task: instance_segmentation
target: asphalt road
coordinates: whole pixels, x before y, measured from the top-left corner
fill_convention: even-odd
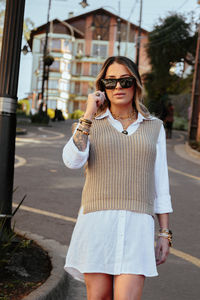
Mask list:
[[[71,120],[66,120],[68,121],[51,123],[51,127],[39,127],[27,126],[28,134],[23,136],[17,136],[16,143],[16,163],[14,183],[14,187],[18,187],[13,197],[13,201],[14,205],[19,202],[26,193],[27,196],[22,207],[17,213],[15,217],[16,227],[21,230],[32,232],[57,241],[64,245],[68,245],[70,240],[77,216],[80,204],[81,192],[84,182],[84,174],[83,169],[75,170],[71,170],[65,167],[62,161],[62,151],[63,147],[71,135]],[[174,240],[172,252],[169,256],[166,263],[158,267],[159,277],[147,278],[143,295],[143,300],[200,300],[200,245],[199,241],[200,235],[200,198],[199,194],[200,180],[200,161],[191,157],[185,152],[184,143],[186,136],[185,132],[174,131],[172,140],[167,140],[167,150],[169,170],[170,188],[174,213],[170,215],[170,222],[174,235]]]

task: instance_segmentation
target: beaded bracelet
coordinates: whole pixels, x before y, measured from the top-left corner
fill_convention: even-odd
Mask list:
[[[90,133],[79,128],[77,128],[77,131],[79,131],[86,135],[90,135],[88,134]]]

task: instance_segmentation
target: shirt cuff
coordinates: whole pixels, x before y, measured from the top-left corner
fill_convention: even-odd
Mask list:
[[[80,151],[75,144],[73,140],[73,135],[65,146],[63,150],[63,155],[62,155],[64,163],[68,168],[75,169],[81,168],[86,162],[88,158],[89,152],[89,140],[87,141],[87,145],[85,150],[84,151]]]
[[[155,199],[154,210],[155,214],[172,213],[173,211],[171,201],[171,196],[169,195],[163,195],[165,196],[160,196]]]

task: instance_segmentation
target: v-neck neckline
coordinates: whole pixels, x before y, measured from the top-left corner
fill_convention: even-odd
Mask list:
[[[141,126],[143,122],[144,122],[144,119],[142,123],[141,121],[141,125],[140,123],[139,126],[134,132],[130,134],[125,134],[121,132],[123,131],[118,131],[109,121],[107,117],[105,120],[112,129],[113,130],[116,132],[120,135],[122,135],[126,137],[127,138],[128,138],[138,133],[139,130],[141,130],[142,126]],[[128,132],[127,129],[126,131]]]

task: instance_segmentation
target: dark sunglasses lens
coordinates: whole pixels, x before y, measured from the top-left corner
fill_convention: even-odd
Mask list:
[[[117,83],[115,79],[102,79],[102,81],[104,85],[105,88],[108,89],[114,89],[116,85],[116,83]]]
[[[131,88],[129,87],[133,86],[134,82],[134,78],[123,78],[121,79],[120,80],[120,84],[122,88]]]

